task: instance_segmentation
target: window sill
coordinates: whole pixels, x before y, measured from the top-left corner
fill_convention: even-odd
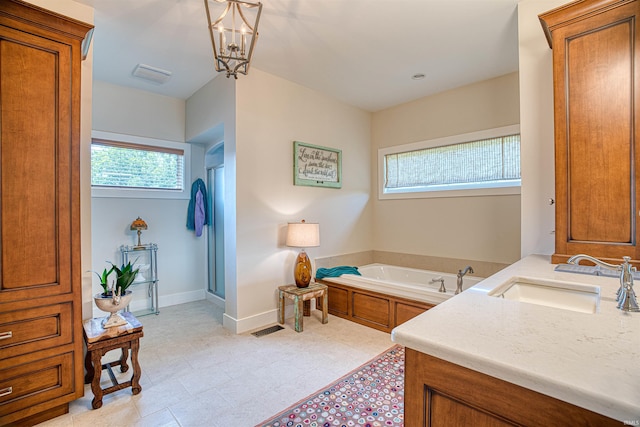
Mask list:
[[[190,199],[190,193],[184,190],[155,190],[141,189],[111,188],[91,188],[91,198],[125,198],[148,199]]]
[[[394,200],[407,199],[430,198],[474,197],[491,196],[516,195],[521,195],[521,185],[516,185],[518,186],[466,189],[458,189],[454,190],[450,189],[446,189],[434,191],[414,191],[379,192],[378,196],[379,200]]]

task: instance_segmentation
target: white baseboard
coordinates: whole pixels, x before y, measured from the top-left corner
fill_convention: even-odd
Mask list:
[[[236,334],[240,334],[262,328],[273,324],[277,322],[277,309],[274,309],[252,316],[240,319],[236,319],[226,314],[223,315],[223,326],[227,329]]]
[[[206,291],[203,289],[199,290],[179,293],[161,296],[159,296],[159,308],[175,305],[191,302],[202,300],[206,299]]]
[[[191,291],[161,296],[159,296],[159,308],[191,302],[202,300],[206,299],[206,294],[205,290],[199,290],[195,291]],[[129,306],[130,311],[135,312],[145,310],[149,308],[149,303],[148,299],[133,299]],[[94,302],[93,304],[93,317],[104,317],[108,315],[108,313],[103,312],[96,307]]]
[[[236,334],[240,334],[273,325],[277,322],[278,310],[274,309],[265,312],[240,319],[233,318],[225,313],[223,316],[223,326],[230,331]],[[159,305],[160,311],[164,307],[202,300],[207,300],[214,304],[224,308],[225,301],[220,298],[210,294],[204,290],[193,291],[161,296],[159,298]],[[148,302],[146,299],[134,300],[130,303],[130,310],[134,312],[148,309]],[[109,313],[104,313],[93,304],[93,317],[105,317]],[[289,304],[285,308],[285,318],[293,317],[293,305]]]
[[[227,329],[236,334],[239,334],[255,330],[258,330],[275,324],[278,320],[278,309],[274,309],[256,315],[241,319],[236,319],[223,313],[223,326]],[[289,304],[285,306],[285,319],[292,318],[294,315],[293,304]],[[315,299],[311,299],[311,310],[315,309]]]

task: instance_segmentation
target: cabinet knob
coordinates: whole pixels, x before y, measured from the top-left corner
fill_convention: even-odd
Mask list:
[[[2,340],[12,338],[12,331],[7,331],[9,332],[0,332],[0,340]]]
[[[5,387],[7,388],[0,389],[0,397],[3,397],[12,394],[12,387]]]

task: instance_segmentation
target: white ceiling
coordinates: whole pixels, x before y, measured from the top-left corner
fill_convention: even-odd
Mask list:
[[[252,65],[256,68],[316,90],[368,111],[375,111],[467,84],[514,72],[518,69],[517,0],[263,0],[263,10]],[[93,72],[96,79],[182,99],[186,99],[214,77],[227,78],[215,71],[203,0],[76,0],[95,7],[94,59]],[[168,83],[158,86],[130,75],[138,62],[171,71],[173,75]],[[425,80],[412,80],[411,75],[425,73]]]

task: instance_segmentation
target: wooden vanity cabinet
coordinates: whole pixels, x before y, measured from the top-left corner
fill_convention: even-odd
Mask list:
[[[17,0],[1,0],[0,5],[0,425],[32,425],[68,412],[68,402],[83,396],[84,380],[81,297],[79,156],[80,138],[80,83],[83,40],[92,26]]]
[[[406,347],[405,372],[405,427],[470,426],[478,427],[515,426],[619,426],[621,422],[542,394],[414,350]]]
[[[640,92],[640,22],[638,18],[639,4],[637,0],[583,0],[570,3],[540,15],[540,21],[553,52],[555,141],[556,241],[552,263],[565,262],[572,255],[584,253],[606,260],[619,260],[624,256],[629,256],[634,260],[640,260],[638,220],[640,207],[638,193],[640,166],[640,125],[638,113]]]

